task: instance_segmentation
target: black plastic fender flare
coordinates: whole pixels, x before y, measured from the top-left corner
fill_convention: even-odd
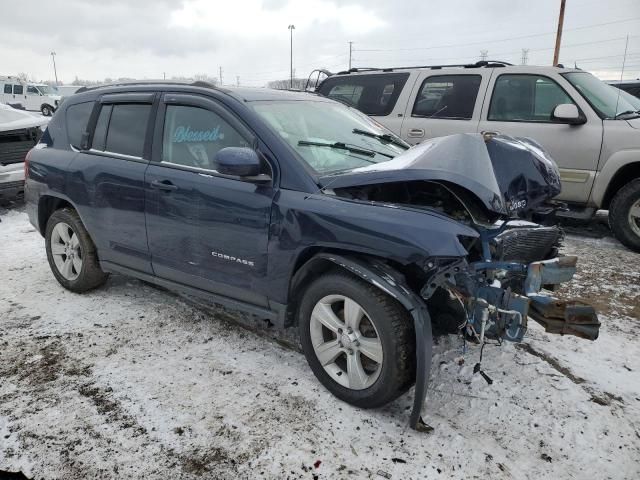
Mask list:
[[[322,259],[329,261],[347,270],[380,289],[403,305],[413,317],[416,341],[416,375],[414,403],[410,417],[410,428],[424,432],[426,426],[421,417],[421,412],[426,396],[430,376],[433,345],[431,319],[426,305],[422,298],[412,291],[405,283],[401,275],[385,264],[375,259],[337,255],[329,253],[322,253],[315,256],[312,261]]]

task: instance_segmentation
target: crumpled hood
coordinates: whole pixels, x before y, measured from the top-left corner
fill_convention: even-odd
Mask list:
[[[7,105],[0,104],[0,132],[10,131],[27,128],[42,126],[47,124],[50,119],[39,115],[34,115],[25,111],[15,109]]]
[[[480,134],[458,134],[431,139],[415,146],[391,160],[355,169],[345,173],[320,177],[320,184],[328,188],[339,188],[374,184],[420,180],[441,182],[464,188],[480,199],[486,209],[493,213],[505,216],[514,216],[537,206],[560,192],[560,178],[557,166],[540,145],[529,139],[508,137],[500,135],[487,140]]]

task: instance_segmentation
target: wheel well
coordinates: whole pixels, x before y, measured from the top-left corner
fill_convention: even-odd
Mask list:
[[[347,269],[341,267],[335,263],[325,258],[315,258],[320,253],[331,253],[347,257],[354,256],[376,259],[384,262],[397,271],[406,277],[410,285],[415,277],[417,267],[404,265],[392,261],[388,259],[369,255],[364,255],[358,252],[346,250],[317,247],[311,247],[300,254],[295,264],[289,284],[289,292],[285,318],[285,326],[287,327],[296,325],[296,311],[303,294],[310,283],[321,274],[333,269],[347,271]]]
[[[46,225],[50,217],[55,211],[66,207],[73,208],[73,206],[67,201],[58,197],[44,196],[40,198],[38,205],[38,224],[39,230],[42,236],[45,236]]]
[[[602,204],[601,208],[608,209],[613,198],[618,191],[625,185],[636,178],[640,178],[640,162],[634,162],[624,166],[618,170],[611,180],[607,188]]]

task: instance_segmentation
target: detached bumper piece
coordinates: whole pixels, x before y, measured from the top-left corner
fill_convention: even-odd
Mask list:
[[[530,300],[529,317],[544,326],[547,332],[564,335],[572,335],[591,340],[598,339],[600,324],[595,309],[591,306],[578,300],[563,300],[539,293],[542,287],[551,288],[558,284],[571,280],[576,270],[577,256],[566,256],[549,260],[531,263],[528,268],[525,284],[525,293]]]
[[[531,301],[530,305],[529,316],[534,320],[544,326],[546,332],[551,333],[565,335],[572,335],[591,340],[597,340],[599,333],[600,323],[597,317],[595,310],[592,306],[576,300],[560,300],[545,296],[530,297]]]

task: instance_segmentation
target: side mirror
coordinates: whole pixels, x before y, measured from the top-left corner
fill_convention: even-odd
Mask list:
[[[217,170],[220,174],[239,177],[258,177],[260,174],[260,160],[257,154],[253,149],[245,147],[225,147],[217,152],[214,159],[217,166]]]
[[[580,125],[586,123],[586,119],[583,114],[581,114],[577,106],[573,104],[560,104],[555,107],[553,111],[551,116],[551,120],[555,122],[568,124],[571,125]]]

